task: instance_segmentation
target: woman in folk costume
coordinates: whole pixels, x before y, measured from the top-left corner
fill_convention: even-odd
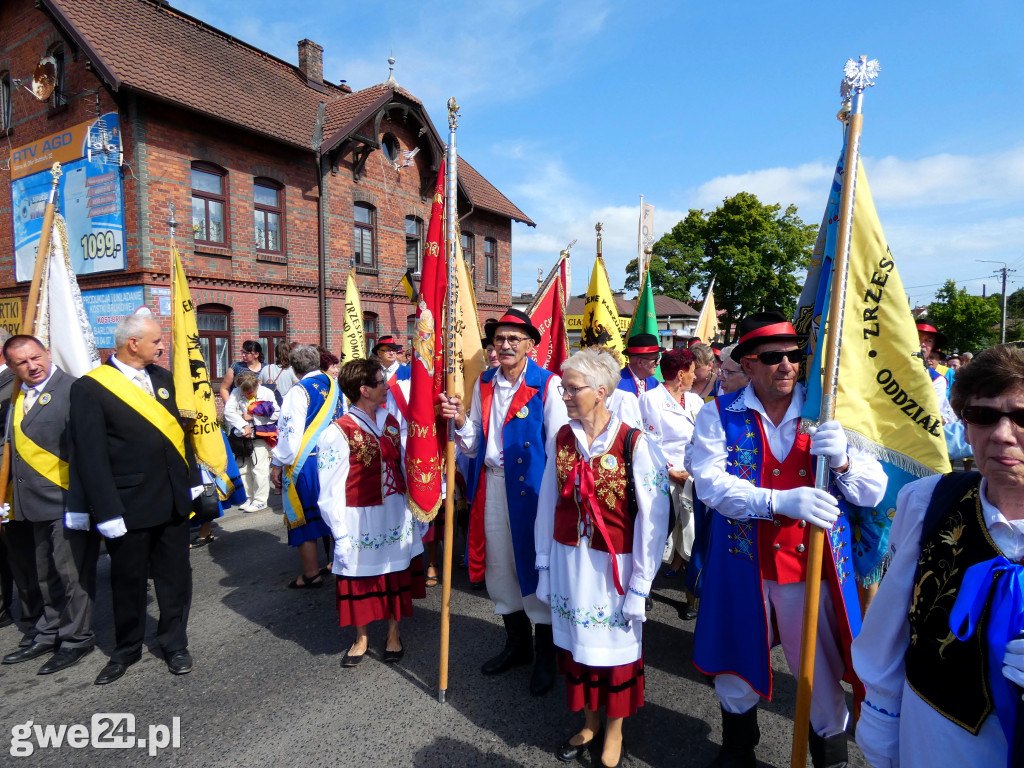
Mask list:
[[[339,372],[339,387],[352,404],[347,413],[332,424],[320,438],[317,468],[320,481],[319,507],[335,539],[333,572],[337,577],[337,602],[340,626],[356,626],[356,639],[342,659],[342,667],[357,666],[368,648],[368,623],[387,618],[388,631],[382,659],[393,664],[405,655],[398,628],[400,619],[412,615],[412,598],[425,598],[425,582],[422,561],[422,532],[406,505],[406,483],[403,471],[404,460],[398,420],[383,407],[388,391],[382,366],[377,362],[358,358],[345,364]]]
[[[554,642],[560,650],[559,665],[567,680],[567,704],[572,711],[585,710],[584,726],[557,749],[557,758],[569,762],[589,747],[596,766],[616,766],[621,763],[623,718],[633,714],[644,701],[642,634],[646,600],[663,553],[668,514],[666,462],[656,444],[609,413],[604,403],[621,378],[615,358],[602,346],[581,350],[564,363],[561,391],[571,421],[559,430],[542,479],[535,533],[539,576],[537,597],[551,605]],[[606,723],[602,729],[600,707],[606,709]]]
[[[697,414],[704,403],[702,398],[690,391],[695,378],[696,361],[692,351],[676,347],[661,356],[661,371],[664,379],[663,386],[645,392],[639,399],[639,406],[647,435],[658,443],[667,461],[671,504],[675,519],[675,524],[671,533],[672,557],[666,576],[673,577],[685,572],[691,555],[695,532],[692,495],[692,481],[684,466],[685,452],[693,433]],[[692,594],[687,591],[687,603],[679,610],[683,620],[693,620],[697,615]]]

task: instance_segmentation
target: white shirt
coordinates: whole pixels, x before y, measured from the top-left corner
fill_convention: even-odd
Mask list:
[[[861,714],[877,721],[879,727],[870,729],[874,735],[879,729],[892,728],[893,734],[887,745],[874,738],[863,746],[875,754],[883,755],[891,762],[875,761],[879,764],[917,768],[946,765],[972,768],[1005,765],[1007,746],[995,712],[986,719],[977,737],[949,721],[917,696],[906,682],[904,656],[910,641],[909,609],[913,598],[914,579],[921,553],[920,542],[924,518],[940,475],[934,475],[903,486],[898,496],[896,513],[890,534],[891,562],[852,648],[854,668],[866,687],[866,700],[876,707],[900,714],[900,718],[887,718],[865,706]],[[982,515],[993,542],[1008,559],[1019,561],[1024,555],[1024,520],[1009,520],[987,499],[987,481],[983,479],[980,490]]]
[[[119,360],[115,355],[111,355],[109,359],[115,366],[138,386],[149,394],[153,393],[151,378],[145,368],[137,369],[126,364]]]
[[[524,380],[526,367],[514,383],[507,380],[500,369],[491,380],[494,386],[484,462],[485,466],[495,468],[504,468],[502,430],[509,407],[517,390]],[[544,402],[544,424],[547,432],[546,449],[549,456],[558,431],[569,420],[566,408],[557,388],[561,383],[560,376],[552,375],[548,380]],[[458,447],[467,457],[474,458],[479,450],[478,436],[482,431],[481,378],[474,385],[470,411],[464,424],[456,433]]]
[[[233,429],[236,435],[242,436],[246,427],[267,424],[277,421],[280,416],[280,408],[277,404],[273,391],[263,386],[258,386],[255,397],[256,400],[270,402],[274,407],[273,413],[270,417],[254,416],[252,422],[248,422],[242,417],[247,408],[247,401],[241,389],[237,387],[232,391],[225,406],[223,415],[225,420]]]
[[[384,369],[385,382],[390,381],[390,380],[397,372],[401,364],[396,359],[392,364]]]
[[[284,397],[280,410],[280,417],[278,421],[278,442],[271,452],[273,466],[288,466],[294,463],[298,455],[303,435],[305,431],[306,417],[310,399],[305,389],[294,385]],[[307,373],[302,377],[303,380],[321,375],[321,371],[315,370]]]
[[[38,384],[33,386],[30,386],[24,383],[21,384],[22,391],[27,398],[30,392],[35,392],[35,398],[42,394],[49,381],[52,377],[55,366],[51,365],[50,372],[44,380]]]
[[[642,394],[638,401],[644,428],[648,436],[658,443],[670,467],[678,470],[683,469],[686,450],[692,438],[697,416],[704,404],[703,399],[691,392],[684,392],[682,403],[676,401],[673,395],[663,385]]]
[[[605,403],[607,411],[631,428],[635,427],[643,429],[644,425],[638,398],[630,392],[624,390],[616,389],[607,395]],[[654,392],[664,388],[658,387]]]
[[[749,481],[730,474],[727,468],[728,454],[725,433],[717,406],[709,403],[697,416],[692,445],[686,455],[687,469],[693,477],[698,496],[707,506],[732,519],[770,518],[769,505],[771,490],[757,487]],[[760,414],[769,449],[778,461],[784,461],[795,442],[805,397],[804,385],[796,384],[790,404],[779,426],[772,423],[750,383],[728,408],[738,411],[753,410]],[[881,501],[888,481],[880,463],[872,454],[850,445],[848,449],[850,468],[845,474],[832,473],[846,500],[858,506],[873,507]]]

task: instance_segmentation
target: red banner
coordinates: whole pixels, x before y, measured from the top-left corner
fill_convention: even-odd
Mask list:
[[[445,255],[444,206],[445,165],[442,161],[437,180],[424,251],[422,274],[416,317],[409,403],[410,407],[405,462],[410,510],[418,520],[431,521],[440,508],[442,480],[441,454],[445,438],[443,424],[436,415],[435,406],[445,384],[443,323],[447,288],[447,271]]]
[[[557,275],[554,270],[527,312],[533,324],[540,332],[541,340],[530,353],[530,357],[540,366],[554,373],[560,373],[562,364],[570,355],[565,310],[568,279],[568,259],[563,256],[556,268]]]

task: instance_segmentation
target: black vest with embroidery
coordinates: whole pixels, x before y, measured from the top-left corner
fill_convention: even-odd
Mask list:
[[[905,674],[909,685],[930,706],[948,719],[975,735],[994,706],[989,680],[985,641],[990,606],[986,605],[978,627],[966,642],[958,640],[950,630],[949,619],[966,571],[970,566],[1002,555],[990,538],[983,518],[979,496],[980,477],[957,498],[938,493],[933,494],[926,522],[937,510],[931,509],[937,505],[947,508],[937,524],[922,532],[921,552],[915,575],[913,597],[909,611],[910,643],[905,655]]]

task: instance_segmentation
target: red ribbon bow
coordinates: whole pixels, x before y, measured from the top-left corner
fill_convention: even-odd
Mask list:
[[[604,520],[602,510],[596,496],[596,490],[593,470],[589,462],[580,457],[574,464],[560,493],[563,498],[570,498],[578,485],[581,504],[584,514],[584,522],[587,527],[596,527],[607,545],[612,565],[614,585],[619,595],[625,594],[621,584],[616,554]]]

